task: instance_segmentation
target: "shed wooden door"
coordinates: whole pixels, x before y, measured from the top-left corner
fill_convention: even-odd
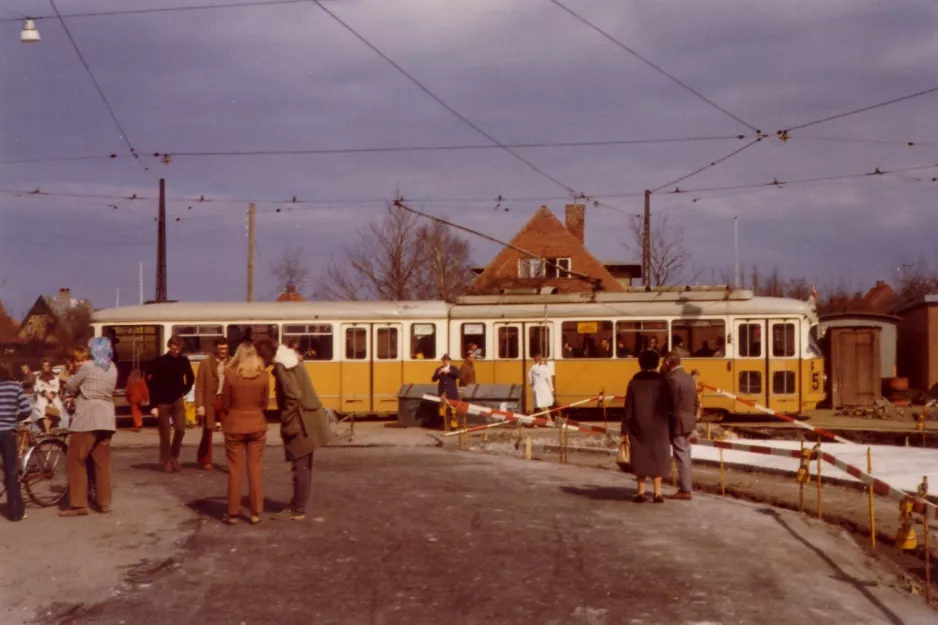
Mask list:
[[[880,362],[880,328],[832,328],[831,344],[832,398],[834,406],[863,406],[872,405],[880,396],[881,383]]]

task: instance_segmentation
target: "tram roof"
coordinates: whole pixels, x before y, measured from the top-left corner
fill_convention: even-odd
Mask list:
[[[352,301],[330,302],[184,302],[158,303],[98,310],[93,313],[93,323],[198,322],[257,322],[334,320],[411,319],[439,319],[447,316],[450,305],[444,302],[434,301],[381,302],[365,301]]]
[[[459,319],[484,318],[542,318],[623,317],[680,317],[687,318],[730,315],[755,317],[780,315],[803,316],[816,320],[815,308],[808,302],[783,298],[761,297],[753,297],[743,300],[732,299],[724,300],[667,300],[539,304],[502,304],[463,306],[453,306],[451,317]]]
[[[438,301],[389,302],[378,301],[342,302],[225,302],[159,303],[98,310],[93,315],[94,323],[121,323],[276,322],[281,321],[312,322],[316,320],[342,321],[436,319],[451,317],[457,319],[537,319],[541,318],[614,317],[686,317],[735,315],[752,316],[792,315],[817,319],[811,303],[791,299],[751,296],[745,299],[662,298],[637,298],[582,303],[565,299],[536,298],[539,303],[505,303],[481,298],[454,305]]]

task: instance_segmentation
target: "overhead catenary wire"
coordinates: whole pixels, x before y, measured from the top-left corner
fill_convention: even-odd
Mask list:
[[[549,1],[609,41],[677,84],[722,113],[755,132],[761,134],[760,130],[755,126],[729,111],[683,81],[670,73],[612,35],[567,6],[558,0]]]
[[[138,160],[138,156],[135,149],[96,77],[73,36],[64,18],[60,13],[55,0],[48,0],[78,58],[92,82],[98,94],[114,124],[120,133],[120,137],[126,145],[130,153],[134,157],[134,161]],[[156,177],[145,165],[144,170]]]
[[[708,163],[676,179],[672,180],[652,189],[652,193],[655,193],[699,174],[739,154],[748,148],[761,141],[762,137],[758,137],[750,142],[736,149],[722,157]]]
[[[575,189],[556,178],[501,142],[450,105],[426,86],[409,72],[361,34],[349,24],[323,5],[321,0],[307,0],[324,12],[333,20],[381,58],[438,104],[466,125],[536,173],[568,191],[572,194],[576,193]]]
[[[692,194],[743,189],[778,188],[843,180],[868,178],[895,174],[938,169],[938,163],[891,169],[877,167],[872,171],[847,174],[786,180],[777,178],[765,182],[675,189],[665,194]],[[210,198],[203,195],[197,197],[168,197],[167,202],[197,204],[235,204],[242,205],[249,202],[284,207],[303,205],[319,208],[327,208],[350,204],[363,206],[373,204],[384,206],[390,201],[386,198],[332,199],[299,199]],[[127,195],[44,191],[40,189],[18,189],[0,188],[0,194],[10,194],[22,198],[41,197],[132,201],[156,201],[158,197],[138,194]],[[408,201],[426,204],[472,204],[504,202],[551,201],[567,201],[571,197],[564,195],[555,196],[451,198],[413,198]],[[605,203],[601,199],[636,197],[644,196],[644,191],[605,193],[577,198],[589,202],[596,202],[614,210],[625,210]],[[926,182],[938,182],[938,176],[931,176]],[[905,178],[909,183],[915,180]]]
[[[465,151],[502,149],[500,145],[486,144],[401,146],[366,146],[355,148],[264,149],[216,151],[177,151],[155,152],[150,156],[161,159],[183,157],[295,156],[300,155],[333,155],[367,153],[389,153],[439,151]],[[655,144],[685,143],[732,140],[743,140],[750,137],[740,134],[738,135],[724,135],[635,139],[587,140],[578,141],[550,142],[504,143],[506,147],[520,149],[543,149]],[[41,163],[118,159],[122,156],[112,153],[105,155],[84,155],[0,160],[0,164]]]
[[[815,120],[795,125],[789,126],[777,131],[777,135],[785,137],[791,131],[806,128],[872,110],[908,100],[933,93],[938,92],[938,86],[923,90],[885,101],[840,113]]]
[[[74,13],[65,14],[60,17],[69,18],[87,18],[142,14],[169,13],[190,11],[231,9],[245,7],[257,7],[308,3],[308,0],[270,0],[262,1],[261,0],[235,3],[217,3],[187,6],[133,9],[123,9]],[[29,18],[35,20],[58,19],[59,15],[36,15]],[[21,22],[23,18],[0,18],[0,23],[11,22]]]

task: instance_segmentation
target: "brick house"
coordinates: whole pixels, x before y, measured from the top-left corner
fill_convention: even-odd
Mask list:
[[[595,291],[621,292],[631,285],[632,279],[641,277],[641,264],[626,262],[601,262],[585,248],[585,205],[565,206],[565,223],[561,222],[546,206],[542,206],[511,240],[511,245],[538,256],[533,258],[512,247],[504,247],[486,268],[473,270],[478,275],[466,290],[468,294],[478,295],[489,294],[550,292],[559,293],[574,293]],[[590,278],[574,276],[570,272]]]
[[[276,302],[304,302],[305,300],[303,296],[296,290],[296,286],[293,284],[287,284],[284,290],[277,298]]]
[[[46,343],[59,343],[61,326],[69,321],[70,315],[81,312],[89,315],[92,309],[90,300],[73,298],[69,288],[61,288],[57,296],[43,295],[38,298],[19,325],[17,339],[23,342]]]
[[[910,389],[929,390],[938,386],[938,293],[923,296],[898,312],[901,319],[898,328],[898,344],[897,363],[899,376],[908,378]]]

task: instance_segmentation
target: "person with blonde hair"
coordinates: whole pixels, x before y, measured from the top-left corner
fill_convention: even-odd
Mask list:
[[[242,483],[246,459],[251,524],[260,523],[263,505],[262,462],[267,433],[265,414],[269,396],[269,378],[265,362],[259,357],[253,343],[241,343],[224,374],[222,390],[222,403],[226,416],[222,423],[228,467],[227,512],[223,521],[228,524],[235,524],[241,511]]]

